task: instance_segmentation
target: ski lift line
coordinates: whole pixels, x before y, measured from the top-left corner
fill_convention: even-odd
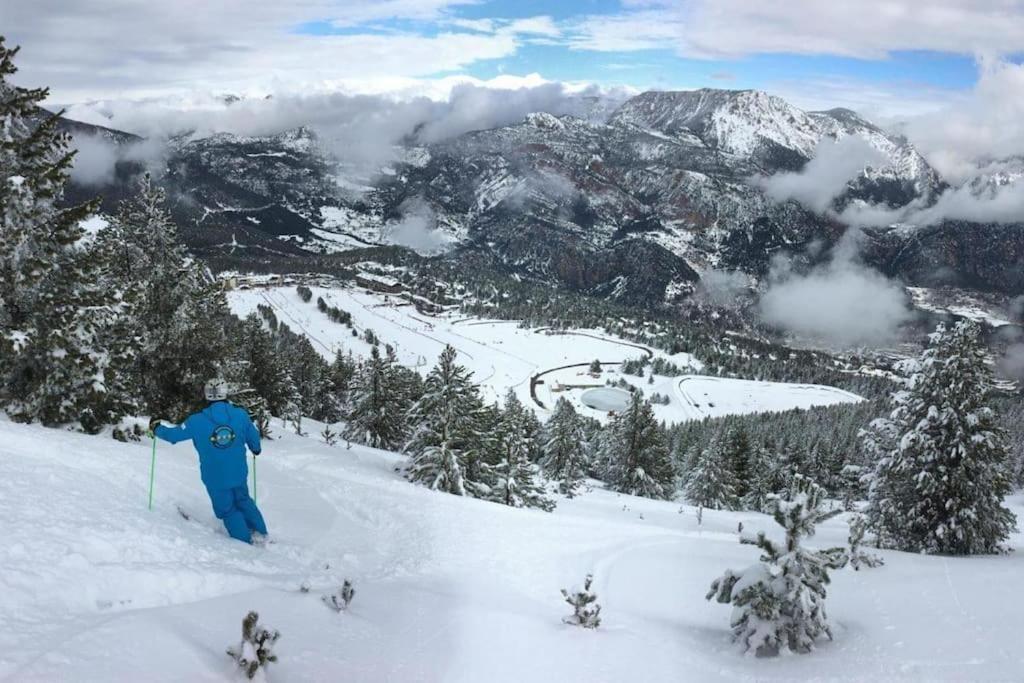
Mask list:
[[[298,327],[306,337],[315,342],[329,353],[333,353],[333,349],[314,335],[310,333],[307,329],[286,310],[279,305],[274,303],[265,293],[260,293],[270,306],[284,315]]]
[[[363,305],[363,308],[372,315],[379,318],[384,321],[402,328],[415,334],[435,342],[443,347],[450,345],[445,342],[416,329],[399,322],[386,317],[378,313],[368,306]],[[463,350],[456,347],[456,351],[471,360],[475,360],[474,356]]]
[[[484,343],[474,339],[470,338],[458,333],[451,329],[448,329],[449,333],[453,335],[491,351],[495,351],[526,364],[536,370],[541,367],[526,359],[506,351]]]

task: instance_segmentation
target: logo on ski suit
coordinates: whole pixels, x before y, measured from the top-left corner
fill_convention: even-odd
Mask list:
[[[217,425],[210,436],[210,441],[217,449],[225,449],[231,446],[236,439],[236,435],[233,429],[227,425]]]

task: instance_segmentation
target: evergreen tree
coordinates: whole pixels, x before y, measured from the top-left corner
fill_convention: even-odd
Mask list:
[[[757,446],[751,450],[748,468],[748,487],[746,495],[741,499],[741,509],[762,512],[766,510],[771,494],[782,489],[782,484],[776,480],[776,473],[771,452],[764,446]]]
[[[736,492],[735,476],[722,442],[716,439],[702,449],[692,470],[688,473],[685,488],[686,498],[690,503],[704,508],[732,510],[738,508],[738,498]]]
[[[294,384],[285,365],[276,350],[275,343],[270,333],[264,330],[262,320],[253,312],[243,321],[237,337],[238,343],[236,354],[242,369],[237,381],[249,387],[265,401],[265,409],[272,415],[282,416],[290,413],[295,393]]]
[[[866,519],[860,514],[851,516],[849,523],[849,534],[848,541],[849,547],[848,554],[850,565],[856,572],[863,566],[870,568],[881,566],[885,562],[881,557],[861,550],[867,526]]]
[[[467,468],[472,461],[481,455],[481,440],[477,429],[482,408],[477,387],[471,382],[468,370],[455,362],[456,350],[449,345],[442,353],[438,363],[425,379],[423,395],[410,410],[410,422],[413,426],[413,434],[405,449],[413,458],[407,473],[408,479],[435,489],[459,495],[473,494],[476,481],[466,479]]]
[[[565,397],[560,397],[555,405],[553,413],[543,431],[543,452],[542,467],[549,478],[558,481],[559,492],[572,498],[583,483],[587,467],[587,459],[584,433],[578,414],[572,404]]]
[[[653,498],[671,499],[675,492],[673,468],[664,431],[656,421],[651,407],[638,393],[634,393],[629,407],[615,416],[608,428],[609,433],[604,445],[605,457],[609,465],[608,480],[613,489],[625,493]]]
[[[17,420],[39,420],[50,425],[78,422],[90,432],[115,419],[123,397],[110,401],[106,395],[116,376],[117,364],[125,360],[125,348],[106,348],[115,337],[110,328],[118,324],[119,292],[110,292],[101,285],[101,265],[89,254],[80,222],[95,210],[95,202],[60,209],[74,154],[69,148],[70,136],[57,131],[58,115],[48,115],[38,107],[49,91],[16,87],[8,80],[16,71],[14,64],[17,48],[9,49],[0,37],[0,400]]]
[[[511,388],[507,393],[500,427],[501,459],[495,468],[496,482],[494,492],[499,501],[512,507],[536,507],[549,511],[554,508],[554,503],[546,497],[543,486],[539,479],[538,467],[529,460],[530,440],[527,412],[515,395]]]
[[[879,537],[881,543],[908,551],[962,555],[997,552],[1015,526],[1015,517],[1002,503],[1010,489],[1007,448],[993,410],[986,405],[993,378],[979,340],[978,326],[972,322],[959,322],[951,331],[940,325],[908,380],[906,390],[893,393],[889,417],[875,421],[865,437],[867,449],[881,453],[873,477],[867,514],[869,526]]]
[[[346,438],[378,448],[393,450],[399,446],[406,433],[406,413],[409,406],[400,386],[394,357],[391,352],[382,357],[379,346],[372,346],[370,358],[361,364],[351,386],[351,408],[349,412]]]
[[[812,650],[816,640],[823,635],[832,637],[825,610],[826,587],[830,580],[827,570],[841,568],[847,561],[846,553],[840,547],[818,552],[801,546],[801,538],[813,535],[818,524],[839,513],[823,511],[826,492],[812,481],[795,474],[791,494],[788,498],[773,496],[771,500],[771,515],[786,532],[785,545],[769,540],[763,531],[755,537],[743,536],[740,542],[757,546],[762,552],[760,562],[738,573],[728,570],[713,582],[706,598],[734,606],[731,622],[734,639],[746,649],[762,656],[788,652],[804,653]]]
[[[749,488],[749,465],[751,446],[748,434],[742,426],[737,425],[729,428],[721,445],[723,459],[727,467],[731,470],[732,474],[734,492],[737,497],[742,498],[747,495]]]
[[[561,592],[566,602],[574,609],[574,613],[568,617],[563,618],[564,623],[591,629],[598,628],[601,622],[600,616],[601,606],[596,602],[598,595],[591,590],[593,576],[588,574],[585,579],[583,589],[574,589],[571,593],[563,588]]]
[[[117,217],[97,238],[97,248],[113,277],[134,293],[135,302],[131,319],[137,330],[139,342],[131,372],[144,408],[151,414],[182,417],[201,403],[201,386],[211,377],[227,374],[228,359],[234,352],[225,333],[233,319],[222,290],[209,271],[188,257],[179,239],[176,228],[166,207],[165,193],[146,175],[139,180],[137,193],[122,203]]]

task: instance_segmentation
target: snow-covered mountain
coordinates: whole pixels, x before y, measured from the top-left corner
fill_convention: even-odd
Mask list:
[[[305,128],[265,137],[219,136],[171,141],[164,179],[190,245],[200,253],[266,260],[395,243],[430,251],[445,251],[462,261],[600,296],[650,303],[690,291],[699,271],[709,267],[734,268],[761,276],[777,251],[804,252],[809,245],[834,243],[846,228],[828,215],[810,210],[795,201],[776,202],[752,178],[802,170],[823,142],[857,135],[879,153],[884,162],[864,168],[833,201],[837,209],[854,200],[891,207],[930,203],[947,185],[911,144],[844,109],[808,113],[761,91],[704,90],[688,92],[647,92],[626,101],[605,120],[535,113],[514,125],[472,132],[431,144],[419,144],[413,135],[373,177],[352,177],[344,160],[328,154],[315,132]],[[1014,294],[1024,291],[1018,256],[1024,251],[1024,224],[992,227],[948,222],[914,231],[870,230],[866,252],[872,264],[915,285],[953,284]],[[997,250],[978,243],[981,236],[996,238]]]

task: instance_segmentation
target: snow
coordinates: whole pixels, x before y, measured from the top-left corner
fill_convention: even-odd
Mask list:
[[[683,409],[692,419],[758,412],[786,411],[790,409],[858,402],[863,400],[859,395],[829,386],[744,380],[704,376],[688,376],[680,379],[674,384],[683,405]]]
[[[362,447],[331,446],[285,433],[278,423],[259,460],[259,499],[276,543],[261,549],[231,541],[211,515],[189,445],[159,447],[154,511],[145,509],[150,446],[0,421],[0,517],[5,521],[5,542],[0,548],[0,679],[15,681],[234,681],[226,647],[237,644],[243,615],[256,609],[263,625],[282,631],[269,681],[535,681],[936,680],[1011,680],[1024,666],[1018,643],[1024,617],[998,588],[1024,573],[1024,555],[944,559],[885,551],[882,569],[835,572],[827,603],[836,641],[823,641],[813,654],[765,660],[742,656],[729,641],[729,608],[703,599],[710,582],[725,570],[755,563],[758,550],[738,543],[737,523],[778,537],[782,531],[763,514],[705,511],[699,527],[694,508],[592,490],[546,514],[436,493],[407,483],[393,470],[404,458]],[[593,571],[603,625],[593,632],[560,623],[570,610],[559,593]],[[319,596],[337,589],[345,578],[353,579],[357,595],[347,612],[339,614],[323,606]],[[845,515],[822,524],[811,545],[821,548],[843,543],[847,533]],[[174,511],[177,503],[194,513],[195,521],[185,521]],[[1009,502],[1020,516],[1024,501],[1017,496]],[[305,580],[313,587],[307,595],[297,589]]]
[[[936,289],[920,287],[906,287],[907,292],[911,295],[914,306],[920,309],[941,314],[951,314],[981,323],[985,323],[994,328],[1016,324],[1007,319],[1008,315],[1004,312],[997,312],[997,307],[987,303],[979,298],[975,293],[950,288]]]
[[[630,392],[620,389],[603,387],[602,388],[590,389],[583,392],[580,397],[583,404],[591,408],[607,412],[610,411],[621,411],[626,409],[629,405],[631,401],[631,396]]]
[[[317,297],[352,314],[353,327],[361,334],[370,327],[382,342],[394,346],[400,363],[426,374],[447,344],[456,347],[459,363],[468,367],[487,402],[501,401],[509,388],[544,419],[561,395],[569,399],[581,413],[605,422],[608,418],[607,410],[590,407],[581,399],[585,391],[603,386],[607,379],[624,379],[648,397],[655,392],[670,397],[670,404],[654,406],[656,417],[669,423],[751,412],[776,411],[862,400],[856,395],[830,387],[763,382],[698,376],[684,378],[655,376],[655,382],[617,372],[618,363],[652,353],[699,373],[704,365],[689,353],[668,355],[608,334],[601,330],[577,330],[561,333],[544,328],[524,328],[514,321],[472,319],[456,313],[433,316],[423,313],[398,295],[386,295],[356,287],[309,285],[314,295],[309,303],[303,302],[293,287],[264,286],[266,280],[254,279],[252,288],[228,291],[228,300],[235,313],[244,316],[256,310],[258,304],[271,305],[279,319],[295,331],[306,334],[326,359],[333,359],[337,350],[366,358],[372,347],[361,338],[352,337],[350,328],[333,322],[316,308]],[[598,379],[588,374],[589,363],[597,358],[606,370]],[[536,402],[530,392],[531,379],[536,377]],[[395,279],[376,277],[394,285]]]
[[[109,220],[102,216],[98,215],[94,215],[79,222],[79,226],[85,231],[86,235],[94,236],[109,225]]]

